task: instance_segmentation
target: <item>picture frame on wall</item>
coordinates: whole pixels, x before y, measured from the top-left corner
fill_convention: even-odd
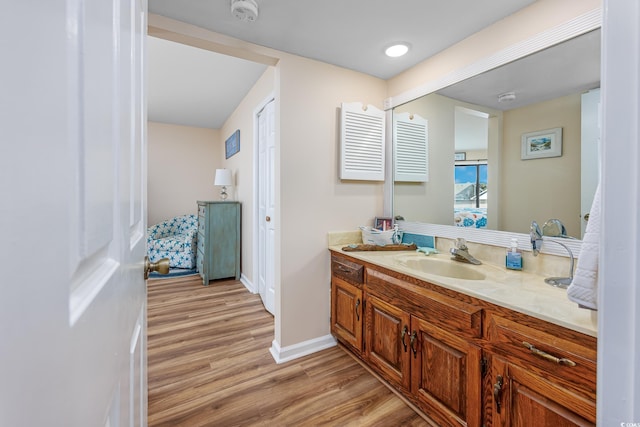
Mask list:
[[[393,219],[390,217],[375,217],[374,224],[374,228],[383,231],[393,229]]]
[[[240,131],[238,128],[225,142],[225,151],[226,159],[228,159],[240,151]]]
[[[521,144],[522,144],[521,159],[524,160],[554,157],[562,156],[562,128],[555,128],[551,129],[543,130],[523,134]]]

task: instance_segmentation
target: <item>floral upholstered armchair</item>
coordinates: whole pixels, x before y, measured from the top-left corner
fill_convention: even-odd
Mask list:
[[[169,258],[171,268],[178,268],[191,269],[195,267],[197,242],[198,216],[191,214],[176,217],[166,220],[147,229],[147,250],[150,262],[156,262],[163,258]]]

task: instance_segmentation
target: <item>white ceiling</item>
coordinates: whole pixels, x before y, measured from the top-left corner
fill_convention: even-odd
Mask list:
[[[446,0],[256,0],[259,7],[259,18],[254,22],[242,22],[234,18],[230,12],[231,0],[149,0],[149,11],[260,45],[352,69],[385,79],[390,78],[461,40],[534,2],[534,0]],[[397,40],[411,43],[411,51],[403,58],[393,59],[384,56],[383,50]]]
[[[189,126],[219,129],[262,74],[267,67],[264,65],[153,37],[148,37],[147,49],[148,61],[148,119],[152,121]]]
[[[255,22],[240,22],[230,14],[231,0],[149,0],[149,11],[253,43],[348,68],[385,79],[392,77],[476,32],[534,2],[534,0],[494,0],[488,1],[466,0],[258,0],[259,16]],[[149,66],[148,109],[149,120],[217,129],[221,126],[263,72],[266,66],[192,47],[149,37],[148,62]],[[406,57],[392,59],[383,56],[383,49],[394,41],[406,41],[412,46]]]
[[[442,95],[467,102],[500,110],[509,110],[598,87],[600,82],[600,70],[601,30],[595,30],[489,71],[438,91]],[[514,91],[516,99],[509,102],[498,102],[498,95]]]
[[[440,95],[470,103],[504,111],[572,94],[583,92],[600,86],[600,64],[601,30],[595,30],[526,57],[455,84],[438,91]],[[462,151],[486,149],[487,139],[478,138],[478,134],[486,136],[486,130],[477,128],[484,123],[472,114],[456,114],[456,150]],[[498,102],[498,95],[512,91],[516,97],[512,102]]]

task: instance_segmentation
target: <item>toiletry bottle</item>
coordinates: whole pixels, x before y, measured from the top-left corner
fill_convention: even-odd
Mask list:
[[[521,251],[517,248],[517,239],[512,237],[511,242],[511,246],[507,249],[506,256],[506,268],[514,270],[522,270],[523,263],[522,259],[522,255]]]

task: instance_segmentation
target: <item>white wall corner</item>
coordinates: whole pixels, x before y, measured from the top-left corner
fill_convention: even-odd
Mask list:
[[[277,364],[283,363],[311,354],[337,345],[337,342],[331,334],[306,341],[289,346],[284,347],[280,347],[279,343],[274,338],[270,351]]]
[[[258,293],[258,289],[257,288],[248,277],[243,274],[241,274],[240,281],[250,293],[254,294]]]

